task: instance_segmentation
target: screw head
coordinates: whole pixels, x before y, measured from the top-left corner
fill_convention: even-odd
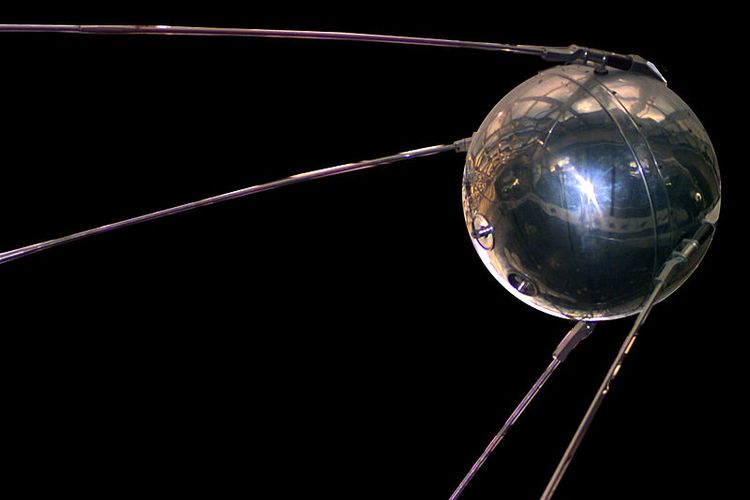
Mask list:
[[[478,213],[472,220],[472,228],[471,235],[484,250],[491,250],[494,246],[494,228],[484,216]]]

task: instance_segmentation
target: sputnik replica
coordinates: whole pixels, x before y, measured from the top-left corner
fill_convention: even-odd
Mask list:
[[[639,56],[620,54],[582,47],[549,47],[369,34],[309,31],[125,25],[0,25],[0,33],[19,32],[132,35],[178,35],[308,39],[432,46],[534,55],[558,64],[517,86],[495,106],[472,137],[374,159],[316,170],[218,195],[0,253],[0,264],[57,246],[140,223],[306,181],[447,152],[466,153],[462,190],[463,210],[470,238],[482,261],[502,286],[523,302],[551,315],[578,321],[557,346],[550,363],[450,496],[457,499],[553,372],[600,321],[637,315],[634,323],[541,497],[546,500],[552,497],[652,307],[676,290],[698,266],[712,240],[721,205],[720,177],[715,153],[705,130],[689,107],[671,91],[655,66]]]

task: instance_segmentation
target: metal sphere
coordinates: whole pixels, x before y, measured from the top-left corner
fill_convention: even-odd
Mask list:
[[[497,280],[518,299],[546,313],[565,318],[596,320],[614,319],[637,313],[653,287],[655,276],[678,244],[696,231],[703,222],[716,223],[720,207],[720,180],[715,152],[703,127],[688,106],[660,80],[648,75],[611,69],[602,75],[586,64],[551,67],[516,87],[493,108],[471,141],[463,177],[463,206],[467,227],[477,252]],[[658,300],[665,298],[683,283],[699,263],[708,245],[704,245],[699,256],[670,278]]]

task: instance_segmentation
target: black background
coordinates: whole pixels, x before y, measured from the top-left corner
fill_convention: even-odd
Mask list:
[[[98,494],[172,492],[257,498],[446,498],[541,370],[569,324],[526,307],[499,287],[476,256],[465,230],[460,203],[461,156],[449,154],[287,188],[87,240],[4,265],[0,271],[4,340],[3,444],[8,471],[25,489]],[[548,64],[530,57],[448,49],[288,40],[4,34],[0,36],[2,116],[1,245],[4,250],[198,198],[308,170],[468,137],[501,96]],[[734,51],[726,50],[737,30],[728,18],[676,10],[662,16],[635,5],[550,8],[532,5],[488,7],[475,3],[425,7],[360,4],[339,8],[297,6],[183,9],[135,9],[3,12],[0,22],[169,24],[352,31],[547,45],[578,44],[643,55],[662,68],[672,88],[694,109],[712,138],[722,168],[724,205],[716,239],[700,269],[673,297],[655,309],[555,498],[674,498],[690,495],[713,498],[738,497],[745,465],[744,356],[744,246],[741,224],[746,94]],[[469,488],[465,498],[538,498],[632,321],[605,322],[560,369]]]

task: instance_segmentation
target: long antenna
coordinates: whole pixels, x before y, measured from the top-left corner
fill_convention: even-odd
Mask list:
[[[170,35],[302,39],[369,42],[394,44],[472,49],[540,56],[545,60],[555,62],[571,62],[575,61],[592,62],[603,67],[607,65],[622,69],[646,73],[665,81],[654,65],[637,55],[625,55],[612,52],[572,45],[565,47],[551,47],[532,45],[521,45],[447,39],[343,32],[264,29],[200,27],[160,25],[97,25],[39,24],[0,24],[0,33],[58,33],[124,35]]]
[[[540,500],[550,500],[563,477],[605,397],[609,390],[611,383],[620,371],[625,357],[630,351],[637,337],[639,330],[653,307],[660,292],[676,267],[685,262],[713,235],[714,226],[705,222],[696,232],[692,238],[683,240],[664,265],[655,279],[654,288],[644,304],[632,327],[621,346],[615,358],[570,443],[548,483],[546,488],[542,495]]]
[[[508,418],[500,430],[493,438],[462,480],[448,500],[455,500],[459,497],[482,466],[529,404],[559,365],[566,359],[568,355],[578,344],[592,333],[596,323],[583,321],[579,321],[565,336],[561,341],[554,352],[550,363]]]
[[[544,47],[529,45],[516,45],[471,41],[388,35],[341,32],[293,30],[202,27],[158,25],[57,25],[35,24],[0,24],[0,32],[72,33],[77,34],[148,35],[228,36],[235,37],[305,39],[371,42],[410,45],[462,48],[508,52],[533,55],[544,55]]]
[[[450,144],[432,146],[403,152],[388,156],[311,171],[295,175],[278,180],[241,189],[176,206],[75,233],[62,237],[45,241],[0,253],[0,265],[4,263],[47,249],[133,225],[174,215],[198,208],[218,203],[248,196],[254,194],[308,181],[345,173],[361,170],[410,159],[424,157],[446,152],[466,152],[471,138],[466,138]]]

